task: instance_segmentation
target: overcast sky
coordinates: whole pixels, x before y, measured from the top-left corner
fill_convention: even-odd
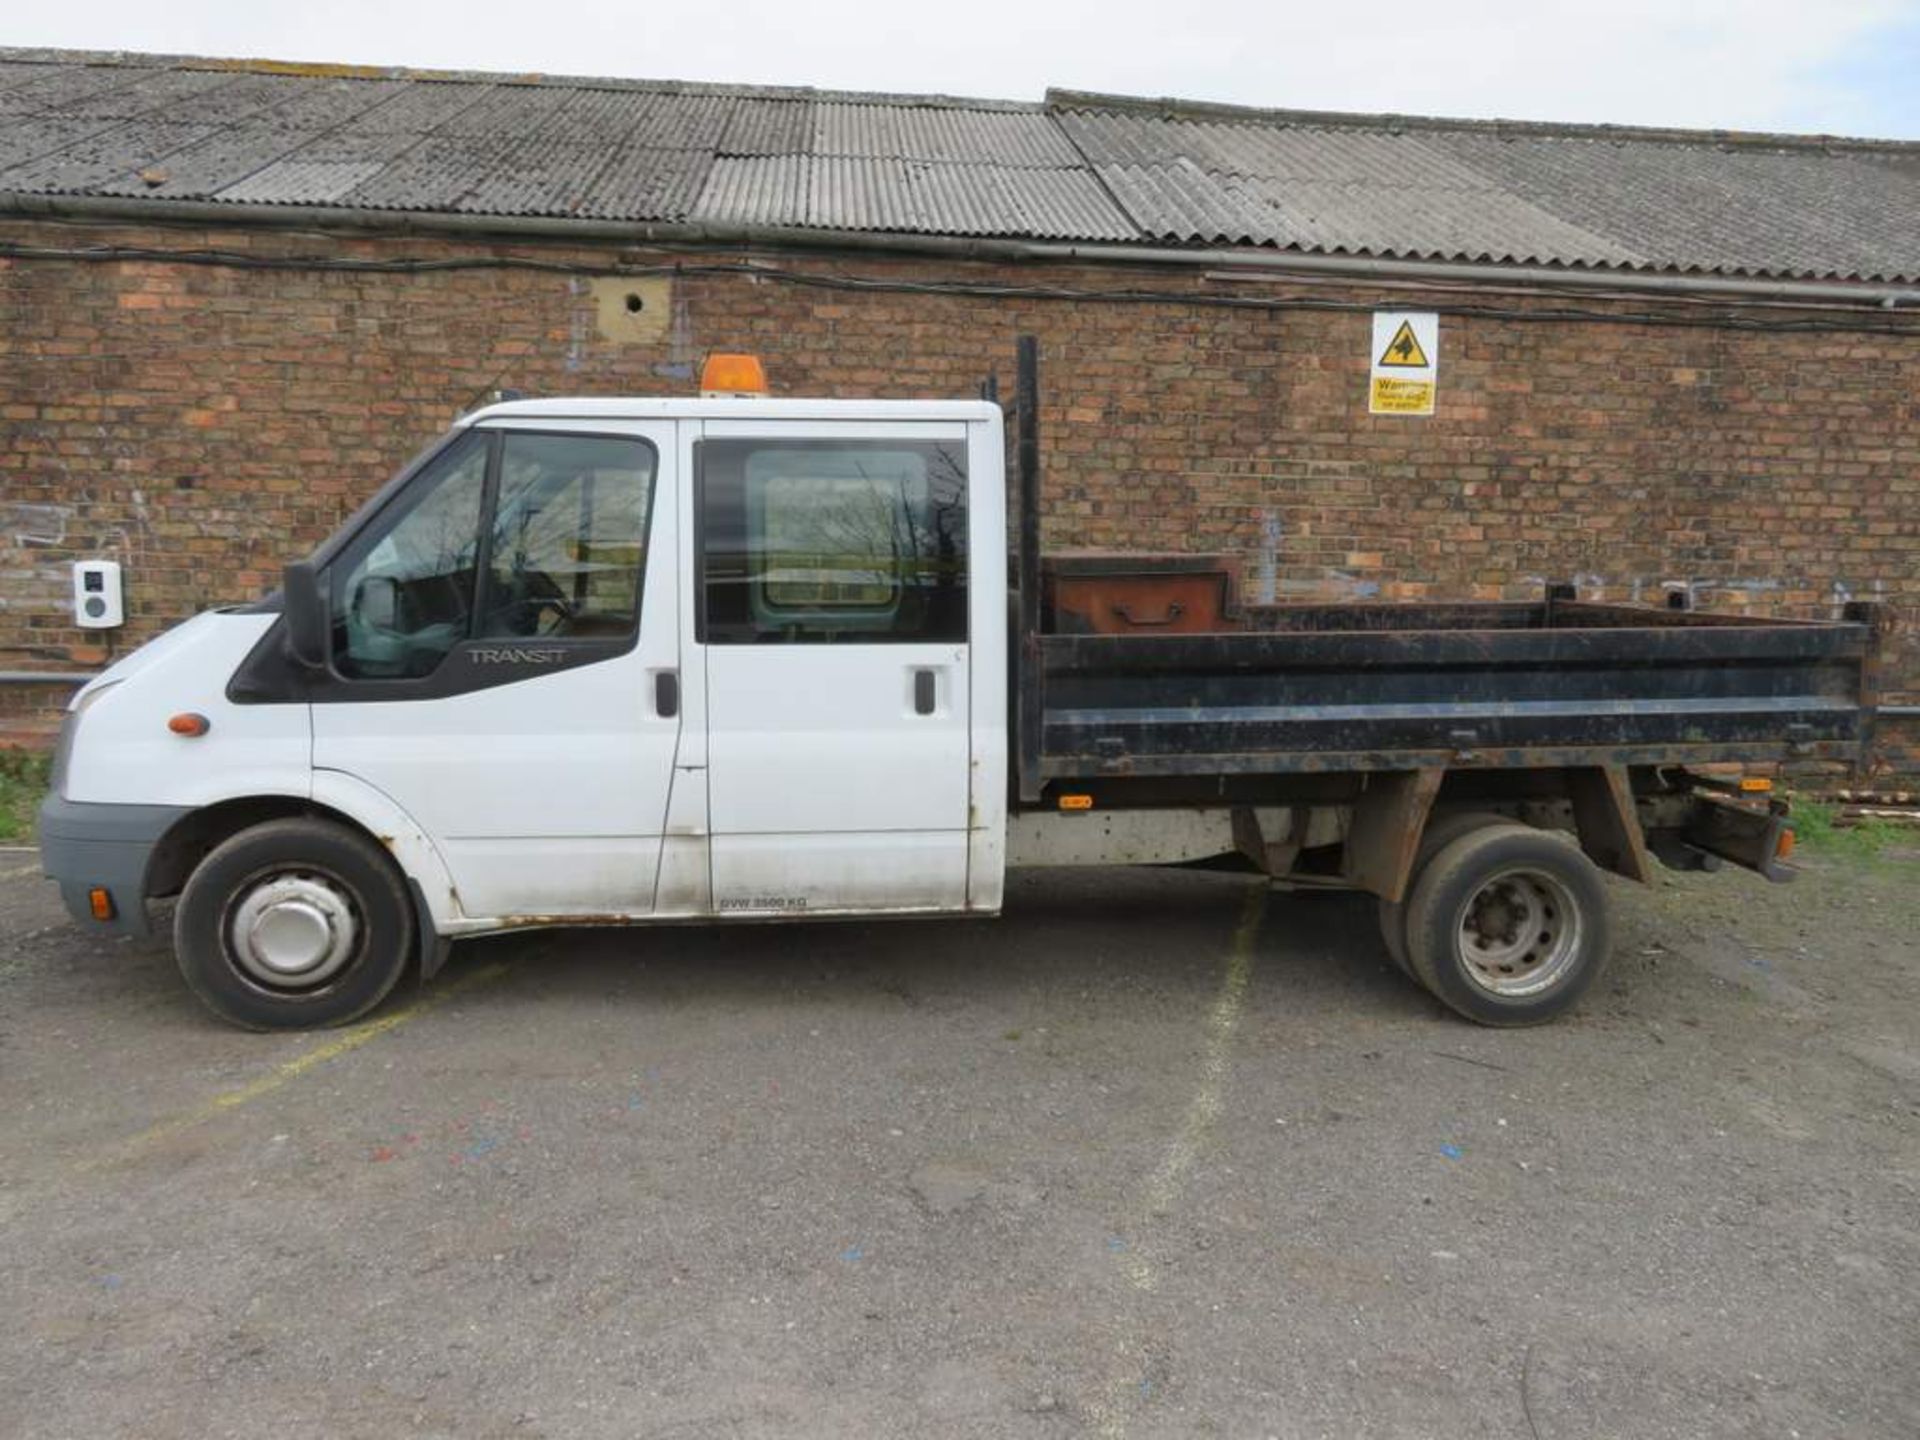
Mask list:
[[[1147,0],[981,0],[945,5],[842,0],[541,0],[537,3],[344,0],[298,5],[262,0],[90,0],[85,5],[16,7],[0,31],[0,43],[483,70],[761,83],[1035,99],[1049,86],[1275,106],[1514,118],[1824,132],[1920,139],[1920,0],[1569,0],[1331,3]]]

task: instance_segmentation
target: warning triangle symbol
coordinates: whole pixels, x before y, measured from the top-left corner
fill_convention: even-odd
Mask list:
[[[1431,363],[1414,332],[1409,321],[1403,320],[1382,353],[1377,363],[1380,367],[1427,368]]]

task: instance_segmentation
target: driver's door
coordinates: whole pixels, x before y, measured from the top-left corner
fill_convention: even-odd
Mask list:
[[[314,766],[346,772],[384,791],[411,815],[440,850],[454,879],[460,911],[469,917],[638,915],[653,909],[680,722],[674,423],[670,422],[508,422],[478,427],[431,464],[328,566],[334,618],[330,675],[313,691]]]

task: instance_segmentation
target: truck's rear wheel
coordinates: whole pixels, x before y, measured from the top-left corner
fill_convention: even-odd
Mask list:
[[[1409,893],[1426,866],[1439,851],[1463,834],[1485,826],[1509,823],[1506,817],[1494,812],[1456,812],[1435,817],[1426,827],[1410,876]],[[1411,980],[1419,981],[1409,960],[1406,944],[1406,917],[1408,901],[1393,902],[1382,899],[1378,903],[1378,919],[1384,944],[1396,967]]]
[[[1599,872],[1568,836],[1505,823],[1477,828],[1452,840],[1432,858],[1416,881],[1407,906],[1407,952],[1416,976],[1435,996],[1458,1013],[1483,1024],[1511,1026],[1544,1023],[1572,1007],[1596,981],[1610,956],[1611,938],[1605,891]]]
[[[252,1029],[302,1028],[346,1023],[373,1008],[389,993],[403,971],[413,944],[413,915],[403,882],[388,859],[366,837],[335,823],[303,818],[270,821],[235,834],[204,857],[186,882],[175,915],[175,956],[188,985],[201,1000],[228,1021]]]

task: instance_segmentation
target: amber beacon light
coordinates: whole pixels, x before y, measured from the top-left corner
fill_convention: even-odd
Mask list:
[[[716,398],[765,396],[768,392],[764,369],[759,358],[755,355],[736,353],[715,353],[708,356],[702,369],[701,388],[703,398]]]

